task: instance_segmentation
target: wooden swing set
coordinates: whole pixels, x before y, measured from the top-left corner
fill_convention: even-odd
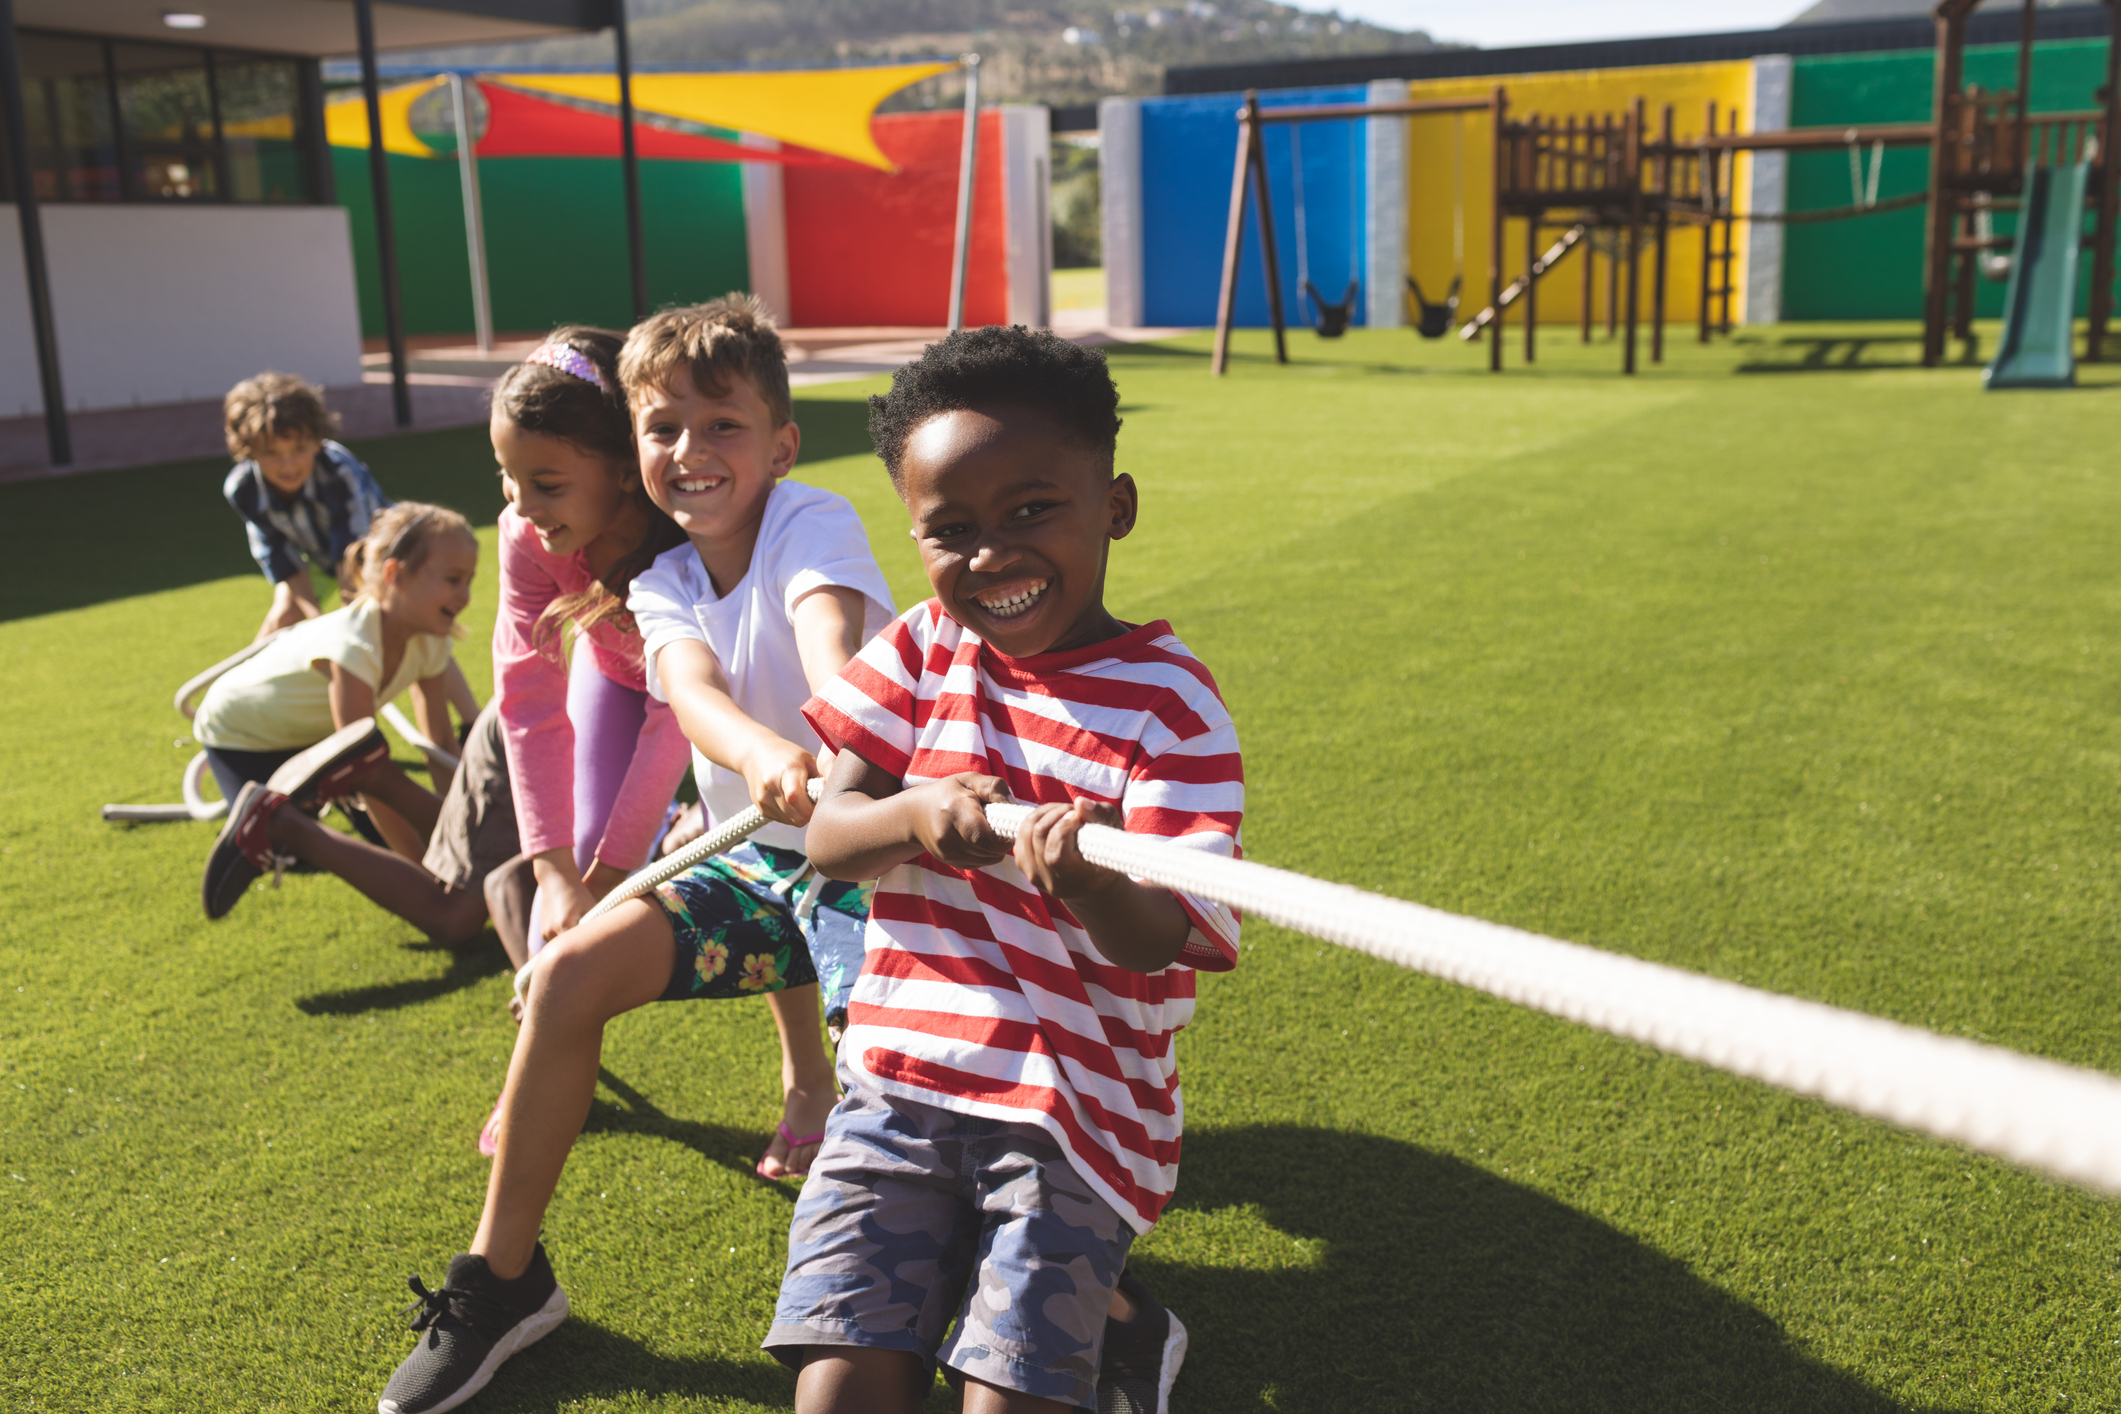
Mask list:
[[[1643,247],[1651,247],[1651,361],[1663,359],[1670,245],[1677,227],[1698,228],[1702,245],[1697,339],[1731,330],[1736,225],[1743,220],[1824,221],[1926,204],[1923,364],[1941,363],[1948,334],[1971,343],[1977,266],[2014,239],[1990,233],[1993,212],[2016,210],[2032,168],[2082,162],[2090,165],[2092,232],[2083,240],[2093,253],[2088,357],[2098,360],[2112,309],[2118,205],[2115,153],[2121,146],[2121,35],[2109,47],[2098,109],[2032,115],[2028,109],[2036,0],[2024,0],[2015,89],[1988,92],[1962,83],[1967,18],[1979,0],[1941,0],[1934,10],[1938,36],[1933,121],[1741,133],[1738,113],[1707,104],[1700,132],[1679,137],[1674,108],[1665,104],[1653,136],[1642,97],[1622,114],[1513,117],[1502,85],[1486,97],[1262,109],[1251,91],[1241,109],[1211,372],[1226,369],[1248,197],[1256,189],[1277,363],[1289,361],[1262,131],[1265,124],[1487,111],[1494,137],[1488,304],[1458,330],[1462,339],[1489,335],[1489,367],[1502,371],[1504,327],[1511,307],[1524,306],[1523,360],[1536,359],[1538,283],[1573,251],[1582,250],[1581,340],[1590,341],[1598,247],[1607,246],[1607,333],[1624,321],[1623,372],[1636,372]],[[1734,189],[1737,152],[1831,150],[1851,153],[1853,200],[1848,208],[1764,218],[1737,210]],[[1926,192],[1880,203],[1875,186],[1886,147],[1927,145],[1933,154]],[[1525,274],[1504,285],[1505,228],[1510,219],[1525,223]],[[2112,14],[2121,0],[2101,0]]]

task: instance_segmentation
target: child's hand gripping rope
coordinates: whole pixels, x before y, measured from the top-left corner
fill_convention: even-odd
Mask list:
[[[1082,820],[1073,833],[1085,862],[1175,891],[1215,900],[1277,924],[1573,1021],[2103,1190],[2121,1194],[2121,1079],[1470,918]],[[734,844],[763,825],[764,816],[752,809],[619,886],[587,916],[593,918]],[[984,814],[996,834],[1015,841],[1040,808],[988,800]],[[516,977],[522,991],[536,959]],[[822,781],[811,780],[812,799],[822,794]]]

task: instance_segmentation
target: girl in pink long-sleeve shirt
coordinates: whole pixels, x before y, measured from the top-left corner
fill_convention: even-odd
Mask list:
[[[630,579],[683,536],[645,496],[614,364],[622,336],[603,330],[563,328],[497,384],[490,433],[510,505],[499,520],[500,598],[493,643],[496,686],[525,865],[497,872],[489,889],[498,929],[518,965],[547,940],[575,924],[595,901],[646,861],[688,761],[688,746],[670,709],[646,693],[641,639],[623,605]],[[536,892],[526,920],[519,899],[524,866],[534,875]],[[573,664],[568,664],[563,636],[573,625]]]

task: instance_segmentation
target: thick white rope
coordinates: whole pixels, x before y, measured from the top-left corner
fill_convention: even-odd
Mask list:
[[[2110,1192],[2121,1192],[2121,1079],[1449,913],[1247,861],[1240,861],[1093,825],[1079,836],[1084,858],[1153,883],[1238,907],[1247,914],[1538,1010]],[[989,806],[988,817],[1003,834],[1021,826],[1026,806]]]
[[[429,740],[395,702],[383,705],[382,716],[409,744],[429,758],[431,769],[438,760],[443,768],[453,771],[460,765],[460,758]]]
[[[1223,903],[1261,919],[1525,1006],[2108,1192],[2121,1192],[2121,1079],[1451,913],[1102,826],[1084,826],[1078,840],[1085,859],[1150,883]],[[739,841],[765,822],[754,809],[621,884],[585,918],[596,917]],[[986,807],[993,828],[1013,839],[1031,807],[1008,804]],[[535,960],[516,977],[521,992]]]

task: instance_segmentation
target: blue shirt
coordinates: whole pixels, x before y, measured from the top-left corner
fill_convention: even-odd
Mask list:
[[[268,580],[277,585],[301,572],[305,555],[335,577],[345,550],[366,535],[375,514],[394,503],[379,490],[368,469],[341,444],[325,439],[304,485],[291,497],[268,485],[254,459],[236,464],[224,482],[224,497],[245,522],[250,551]]]

